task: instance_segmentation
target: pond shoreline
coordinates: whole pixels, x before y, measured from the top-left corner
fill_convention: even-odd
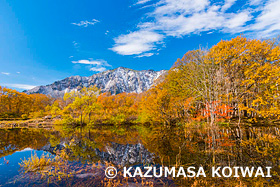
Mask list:
[[[6,121],[0,121],[0,128],[52,128],[55,120],[53,119],[38,118],[34,119],[24,120]]]
[[[43,117],[44,118],[39,118],[23,120],[6,120],[0,121],[0,129],[3,128],[34,128],[51,129],[55,125],[55,121],[56,121],[62,118],[57,118],[57,117],[53,118]],[[239,123],[237,120],[232,120],[228,122],[219,122],[215,123],[216,126],[221,127],[232,127],[230,128],[237,127],[243,128],[254,127],[279,127],[280,125],[280,120],[269,121],[265,120],[261,120],[257,122],[249,122],[248,119],[242,119],[242,122]],[[145,124],[137,123],[123,123],[119,125],[116,126],[121,126],[125,127],[138,125],[149,126],[153,126],[153,124],[143,123]],[[195,127],[196,125],[199,126],[203,124],[206,124],[206,122],[197,122],[199,123],[195,123],[188,125],[187,122],[185,127],[189,128],[190,126]],[[93,128],[99,127],[102,126],[114,126],[114,124],[111,124],[102,123],[98,124],[95,124]],[[80,127],[83,127],[88,125],[86,124],[83,126],[73,126],[73,129]],[[179,124],[171,124],[167,126],[174,127],[175,127]],[[158,125],[166,126],[167,125],[161,124],[155,124]]]

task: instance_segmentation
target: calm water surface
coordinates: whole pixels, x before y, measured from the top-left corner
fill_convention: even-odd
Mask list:
[[[243,184],[249,186],[259,184],[264,184],[267,186],[277,186],[279,182],[280,140],[280,136],[278,127],[250,127],[241,129],[237,128],[218,128],[212,129],[188,127],[186,128],[179,127],[173,128],[133,126],[128,128],[114,127],[102,127],[91,129],[68,129],[67,127],[50,129],[0,129],[0,186],[43,186],[47,185],[52,186],[105,186],[106,182],[104,174],[104,170],[107,165],[113,165],[119,168],[126,166],[142,166],[146,165],[165,166],[194,166],[196,167],[203,166],[206,172],[211,166],[237,166],[262,167],[271,166],[273,173],[271,178],[226,178],[220,179],[214,178],[200,179],[188,178],[182,179],[162,178],[161,182],[157,179],[149,180],[156,186],[190,186],[195,184],[198,186],[209,186],[214,185],[218,186]],[[56,157],[59,153],[65,155],[58,161],[62,162],[59,169],[54,169],[55,167],[47,166],[43,168],[43,172],[36,169],[32,172],[25,173],[23,168],[20,167],[19,163],[35,154],[39,157],[43,155],[48,155],[52,158]],[[118,180],[122,183],[127,183],[129,187],[134,185],[135,181],[124,181],[120,177]],[[49,170],[59,173],[60,177],[49,174]]]

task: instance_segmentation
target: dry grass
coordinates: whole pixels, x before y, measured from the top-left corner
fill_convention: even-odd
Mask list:
[[[52,165],[54,163],[54,159],[50,158],[50,156],[49,155],[45,155],[43,154],[40,158],[36,155],[38,154],[33,154],[35,155],[31,155],[31,157],[27,159],[22,160],[22,163],[19,163],[20,167],[22,167],[23,168],[25,173],[32,172],[40,171],[44,169],[45,169],[45,167]]]

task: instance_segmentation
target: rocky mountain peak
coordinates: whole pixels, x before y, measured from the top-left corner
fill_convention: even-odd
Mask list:
[[[101,92],[111,92],[112,94],[116,94],[124,92],[131,93],[140,93],[149,89],[154,83],[154,81],[162,75],[166,73],[166,70],[157,71],[151,70],[143,70],[139,71],[123,67],[119,67],[113,70],[109,70],[89,76],[90,77],[74,76],[68,77],[62,80],[56,81],[54,83],[44,86],[38,86],[32,89],[24,92],[29,94],[36,93],[40,93],[52,96],[57,98],[59,97],[63,97],[64,94],[73,90],[77,90],[78,87],[88,87],[94,85],[101,89]]]

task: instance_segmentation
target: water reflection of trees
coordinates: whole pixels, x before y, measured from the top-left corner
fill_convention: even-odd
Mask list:
[[[14,152],[22,150],[26,148],[39,149],[48,143],[49,138],[52,134],[53,136],[58,133],[42,129],[33,129],[17,128],[15,129],[0,129],[0,157],[1,157],[13,154]]]
[[[280,150],[279,129],[276,127],[263,127],[261,128],[249,127],[244,129],[234,128],[216,128],[212,129],[202,128],[165,128],[141,129],[142,135],[141,139],[147,149],[154,152],[159,156],[157,162],[167,166],[194,166],[196,167],[203,166],[206,172],[210,171],[210,167],[215,166],[228,166],[232,167],[236,166],[263,167],[272,166],[273,178],[269,179],[261,178],[235,178],[225,179],[207,178],[207,180],[200,179],[198,180],[187,178],[183,180],[178,180],[180,185],[191,185],[200,181],[200,185],[211,185],[218,181],[223,181],[223,184],[235,184],[234,182],[242,184],[264,184],[274,181],[275,183],[279,182],[279,166]]]
[[[93,150],[97,148],[101,150],[106,151],[105,147],[113,142],[124,145],[141,143],[150,152],[156,155],[155,164],[174,166],[202,166],[206,169],[215,166],[252,166],[256,167],[260,166],[264,167],[271,166],[276,173],[280,173],[278,168],[280,155],[279,131],[278,127],[248,127],[243,129],[235,128],[199,128],[195,127],[183,128],[176,128],[150,127],[141,126],[127,129],[112,127],[101,128],[92,130],[79,130],[68,136],[69,142],[68,146],[75,157],[82,157],[87,160],[94,151]],[[98,157],[92,156],[98,160]]]
[[[126,151],[121,147],[127,147],[137,149],[137,144],[141,144],[146,150],[154,155],[153,164],[157,164],[167,166],[194,166],[196,167],[203,166],[206,172],[213,166],[228,166],[232,167],[236,166],[263,167],[272,166],[272,178],[209,178],[205,179],[203,178],[193,179],[195,178],[175,179],[176,183],[180,185],[213,185],[218,182],[224,185],[236,184],[253,185],[270,183],[269,185],[279,182],[280,136],[278,127],[249,127],[241,129],[233,127],[231,128],[221,128],[179,127],[173,128],[136,126],[128,128],[114,127],[105,126],[92,129],[78,129],[67,131],[57,129],[53,131],[49,131],[41,129],[0,129],[0,143],[1,157],[26,148],[41,149],[48,144],[52,147],[59,147],[56,145],[63,145],[62,148],[66,150],[69,160],[74,161],[80,161],[90,163],[96,163],[101,160],[108,161],[97,153],[96,149],[103,153],[109,152],[108,147],[120,151]],[[139,151],[135,154],[142,154]],[[123,154],[115,154],[119,156]]]

